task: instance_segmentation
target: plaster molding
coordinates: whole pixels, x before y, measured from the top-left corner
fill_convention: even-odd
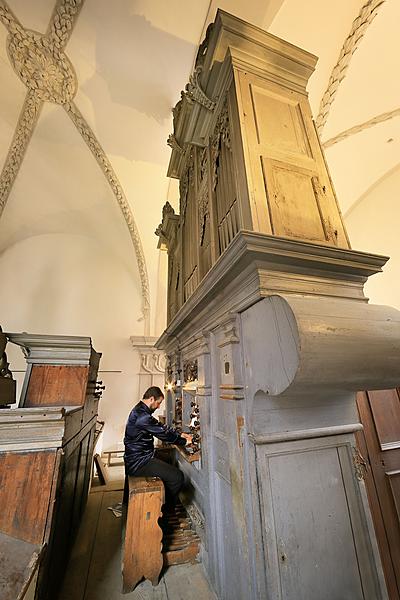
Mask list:
[[[3,211],[20,168],[28,145],[40,114],[43,105],[43,101],[39,99],[32,90],[28,90],[20,115],[19,119],[5,162],[0,177],[0,218]]]
[[[84,0],[57,0],[49,25],[46,35],[54,44],[54,46],[60,49],[65,47],[69,39],[84,2]]]
[[[142,291],[142,306],[145,334],[150,332],[150,290],[146,263],[139,232],[130,206],[115,172],[97,138],[73,101],[78,86],[75,72],[73,66],[63,50],[70,37],[84,0],[57,0],[47,31],[45,35],[26,29],[21,25],[4,0],[0,0],[0,22],[8,29],[7,47],[10,63],[18,76],[27,88],[27,93],[15,132],[0,178],[0,218],[6,204],[37,122],[44,101],[52,102],[63,106],[95,158],[107,180],[117,201],[128,227],[136,255]]]
[[[65,53],[61,51],[45,36],[33,31],[18,29],[18,33],[10,33],[7,39],[7,50],[10,62],[15,72],[27,88],[32,91],[39,100],[62,104],[71,100],[75,96],[77,89],[77,79],[72,65]]]
[[[116,174],[108,158],[92,130],[80,112],[75,103],[70,102],[63,105],[68,114],[95,158],[110,186],[127,224],[136,255],[142,289],[143,306],[142,306],[145,322],[145,334],[149,333],[150,294],[147,270],[144,254],[139,232],[130,206],[125,196],[124,192]]]
[[[359,14],[352,24],[350,32],[346,39],[340,52],[338,60],[331,73],[329,80],[328,86],[323,96],[320,104],[319,113],[316,120],[316,127],[319,135],[321,135],[329,115],[330,110],[335,98],[340,85],[346,75],[353,54],[359,46],[369,26],[377,14],[379,8],[386,0],[368,0],[362,7]]]
[[[324,149],[327,149],[335,144],[344,140],[351,136],[361,132],[369,128],[386,121],[398,116],[400,116],[400,107],[393,110],[376,116],[362,123],[356,125],[348,129],[341,132],[335,136],[329,139],[322,144]]]
[[[130,339],[133,348],[154,348],[156,342],[158,338],[157,336],[131,336]]]

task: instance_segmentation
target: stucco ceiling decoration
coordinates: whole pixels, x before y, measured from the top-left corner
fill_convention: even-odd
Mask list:
[[[362,7],[359,14],[352,24],[351,30],[344,43],[340,52],[338,61],[334,67],[330,76],[328,86],[323,96],[320,104],[319,113],[316,120],[316,126],[319,134],[321,137],[323,129],[328,118],[330,109],[335,99],[340,84],[345,76],[351,60],[352,56],[357,49],[369,26],[377,14],[379,8],[386,0],[368,0]]]
[[[32,90],[28,90],[15,132],[5,162],[0,178],[0,218],[7,201],[21,164],[41,110],[43,103],[35,94]]]
[[[135,250],[141,283],[145,335],[150,329],[150,295],[147,269],[141,239],[131,210],[117,176],[99,141],[73,101],[77,88],[77,80],[73,66],[63,50],[70,37],[84,0],[58,0],[45,35],[23,28],[4,0],[0,0],[0,20],[8,31],[7,48],[10,61],[16,73],[27,88],[27,94],[4,166],[0,178],[0,217],[3,211],[15,180],[42,108],[44,101],[58,104],[64,108],[91,151],[104,174],[119,205],[129,230],[131,239]]]
[[[323,143],[323,147],[326,149],[343,140],[351,136],[361,132],[380,123],[387,121],[395,117],[400,116],[400,107],[393,110],[376,116],[363,123],[354,126],[348,129],[341,132],[335,136],[329,139]]]

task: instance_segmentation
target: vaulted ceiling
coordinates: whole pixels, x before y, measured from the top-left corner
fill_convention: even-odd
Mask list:
[[[77,0],[0,0],[0,169],[0,253],[24,239],[45,234],[72,234],[90,236],[109,254],[114,255],[137,282],[145,316],[156,295],[158,260],[154,233],[165,200],[176,201],[177,185],[166,177],[170,151],[165,141],[172,129],[172,110],[191,73],[197,48],[218,6],[319,56],[317,68],[309,83],[310,99],[342,210],[346,214],[368,189],[400,163],[400,54],[397,30],[400,19],[399,0],[246,0],[168,0],[86,0],[82,3]]]

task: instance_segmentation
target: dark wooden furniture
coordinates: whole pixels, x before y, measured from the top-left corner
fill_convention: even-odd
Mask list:
[[[3,600],[20,600],[32,598],[36,584],[38,569],[43,551],[44,547],[19,540],[0,532],[0,598]]]
[[[161,516],[161,508],[164,501],[164,485],[160,479],[154,478],[129,477],[129,496],[127,510],[126,527],[123,548],[123,593],[130,593],[143,578],[150,580],[154,586],[158,584],[159,576],[163,565],[162,544],[163,533],[157,521]]]
[[[357,396],[357,403],[363,430],[358,433],[357,440],[360,451],[365,472],[365,481],[388,591],[390,600],[400,600],[400,394],[398,389],[389,389],[364,392],[360,392]]]
[[[38,572],[35,600],[54,600],[63,576],[70,547],[86,503],[90,480],[99,394],[96,390],[96,378],[100,355],[92,350],[90,338],[43,336],[31,336],[27,334],[8,334],[9,340],[22,346],[28,365],[19,408],[0,410],[0,532],[15,539],[21,549],[27,544],[45,548]]]

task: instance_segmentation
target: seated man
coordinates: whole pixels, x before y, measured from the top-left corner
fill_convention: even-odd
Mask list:
[[[124,457],[126,476],[131,475],[139,477],[158,477],[164,482],[166,494],[166,505],[173,506],[176,502],[177,496],[183,484],[184,478],[183,473],[177,468],[155,457],[154,436],[165,442],[184,446],[187,441],[191,442],[191,435],[184,433],[180,434],[174,429],[162,424],[153,417],[152,413],[159,408],[164,399],[164,395],[159,387],[152,386],[146,391],[142,400],[132,409],[127,422],[124,439],[125,449]]]

